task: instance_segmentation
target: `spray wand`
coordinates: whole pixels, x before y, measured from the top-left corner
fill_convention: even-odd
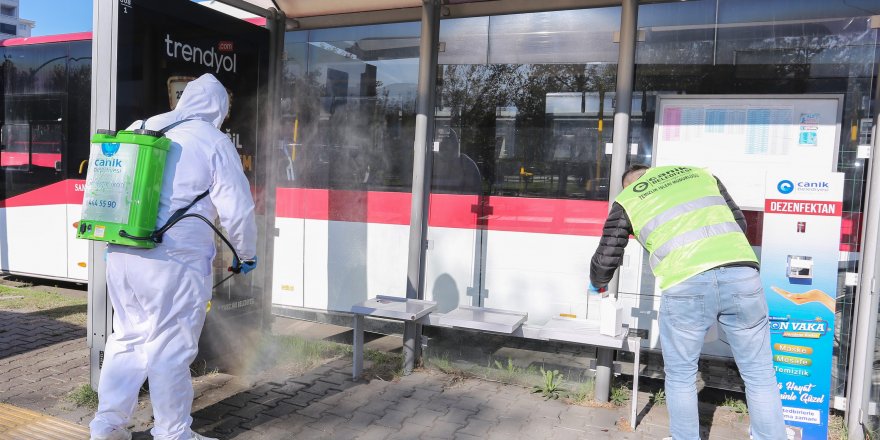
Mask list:
[[[162,243],[162,236],[172,227],[185,218],[196,218],[201,220],[207,224],[219,237],[230,250],[234,257],[234,262],[238,262],[238,266],[233,265],[227,269],[231,273],[213,286],[212,290],[221,285],[237,274],[241,273],[242,264],[252,263],[254,260],[241,260],[234,247],[218,228],[210,221],[202,215],[190,213],[178,215],[175,213],[167,223],[147,237],[138,237],[127,234],[124,230],[120,232],[120,236],[136,240],[150,240],[158,243]],[[199,196],[191,205],[204,196]],[[183,210],[184,212],[189,206]]]

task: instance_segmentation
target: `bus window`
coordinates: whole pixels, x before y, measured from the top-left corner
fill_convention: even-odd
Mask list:
[[[62,159],[61,148],[63,140],[62,136],[62,124],[58,122],[33,124],[31,127],[30,139],[31,157],[31,165],[38,167],[53,168],[60,171],[60,163]]]
[[[6,121],[2,131],[2,148],[3,158],[2,162],[4,167],[12,167],[16,169],[26,169],[30,166],[57,169],[62,159],[63,127],[63,110],[61,101],[54,97],[43,98],[23,97],[7,97],[5,117]]]
[[[67,90],[67,102],[66,115],[63,143],[66,149],[64,152],[67,169],[67,178],[76,179],[84,179],[86,175],[90,144],[89,140],[90,134],[88,128],[90,124],[91,56],[91,42],[72,42],[70,46],[70,57],[68,61]]]
[[[31,161],[30,156],[30,128],[28,124],[5,124],[0,132],[0,166],[7,170],[28,170]]]

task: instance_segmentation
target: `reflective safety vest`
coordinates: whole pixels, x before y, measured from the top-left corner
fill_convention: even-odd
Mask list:
[[[758,262],[755,254],[719,190],[715,176],[699,168],[676,166],[650,168],[644,175],[621,192],[615,200],[624,208],[632,224],[634,235],[650,254],[649,262],[660,288],[665,290],[699,273],[726,264],[738,262]]]

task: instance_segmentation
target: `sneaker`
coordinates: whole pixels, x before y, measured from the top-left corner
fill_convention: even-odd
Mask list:
[[[91,440],[131,440],[132,436],[131,432],[126,429],[122,428],[117,428],[107,435],[103,436],[91,436]]]
[[[204,436],[199,434],[194,431],[191,431],[192,438],[191,436],[190,440],[218,440],[217,438],[213,438]]]

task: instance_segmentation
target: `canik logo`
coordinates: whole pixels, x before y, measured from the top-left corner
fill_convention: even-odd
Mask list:
[[[799,191],[812,192],[826,192],[830,190],[829,183],[824,181],[798,181],[797,186]]]
[[[96,166],[101,167],[122,168],[122,160],[117,158],[115,159],[96,159],[94,163]]]
[[[120,147],[120,143],[102,143],[101,148],[102,152],[105,156],[110,157],[114,156],[118,151]]]
[[[648,188],[649,184],[646,182],[641,182],[637,184],[633,187],[633,191],[637,193],[638,193],[642,192]]]
[[[794,184],[789,180],[783,180],[778,183],[777,188],[779,192],[783,194],[787,194],[791,193],[794,189]]]

